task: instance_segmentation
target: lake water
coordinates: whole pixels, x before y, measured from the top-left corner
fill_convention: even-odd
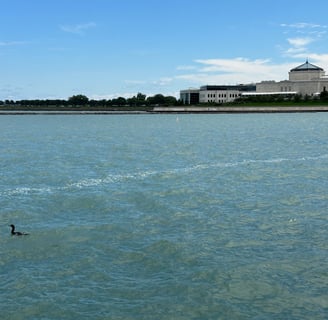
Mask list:
[[[21,115],[0,117],[0,312],[2,320],[31,319],[310,319],[328,319],[328,180],[328,113],[306,113],[301,114],[171,115]],[[8,226],[12,222],[18,229],[31,234],[24,237],[12,237]]]

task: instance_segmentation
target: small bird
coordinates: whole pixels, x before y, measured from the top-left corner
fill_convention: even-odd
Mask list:
[[[10,226],[12,229],[11,231],[11,235],[19,236],[28,235],[30,234],[22,232],[16,231],[15,230],[15,225],[11,224]]]

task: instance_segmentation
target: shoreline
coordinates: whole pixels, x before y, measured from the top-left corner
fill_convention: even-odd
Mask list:
[[[83,111],[79,110],[73,111],[63,111],[57,110],[59,111],[37,110],[0,110],[0,115],[108,115],[113,114],[111,115],[128,114],[148,114],[153,112],[144,111],[140,110],[141,111],[109,111],[111,110],[105,111],[96,111],[98,110],[92,111]]]
[[[211,107],[155,107],[153,112],[160,113],[289,113],[312,112],[328,112],[328,106],[320,105],[322,106],[247,106]]]
[[[328,112],[328,106],[321,105],[317,106],[232,106],[226,107],[222,106],[218,107],[192,107],[194,106],[186,107],[155,107],[150,110],[41,110],[0,110],[0,115],[118,115],[131,114],[135,115],[142,114],[156,114],[185,113],[213,113],[217,114],[224,113],[288,113],[315,112]]]

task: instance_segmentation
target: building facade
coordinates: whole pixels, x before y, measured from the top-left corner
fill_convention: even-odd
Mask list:
[[[249,85],[206,85],[199,88],[201,89],[194,89],[184,90],[180,91],[180,98],[184,104],[211,103],[215,103],[219,104],[233,101],[241,96],[243,92],[255,92],[256,87],[253,83]]]
[[[297,67],[290,70],[289,75],[289,80],[279,81],[280,82],[272,81],[263,81],[256,84],[256,92],[262,94],[266,93],[268,94],[288,92],[303,95],[314,96],[318,95],[322,92],[328,90],[328,78],[325,74],[325,71],[321,68],[310,63],[307,60],[305,63]]]
[[[190,89],[180,91],[180,98],[184,104],[213,103],[219,104],[221,103],[232,102],[236,99],[242,96],[255,96],[266,95],[286,97],[299,94],[305,96],[317,96],[324,91],[328,91],[328,77],[323,69],[306,61],[304,64],[290,70],[288,80],[278,81],[263,81],[255,84],[237,85],[206,85],[199,88],[201,89]]]
[[[183,101],[184,104],[189,104],[191,105],[195,104],[199,104],[199,89],[188,89],[186,90],[181,90],[180,93],[180,100]]]

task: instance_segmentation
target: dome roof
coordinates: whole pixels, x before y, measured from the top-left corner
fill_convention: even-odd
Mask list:
[[[323,69],[308,62],[308,59],[305,63],[295,68],[291,69],[291,72],[298,71],[323,71]]]

